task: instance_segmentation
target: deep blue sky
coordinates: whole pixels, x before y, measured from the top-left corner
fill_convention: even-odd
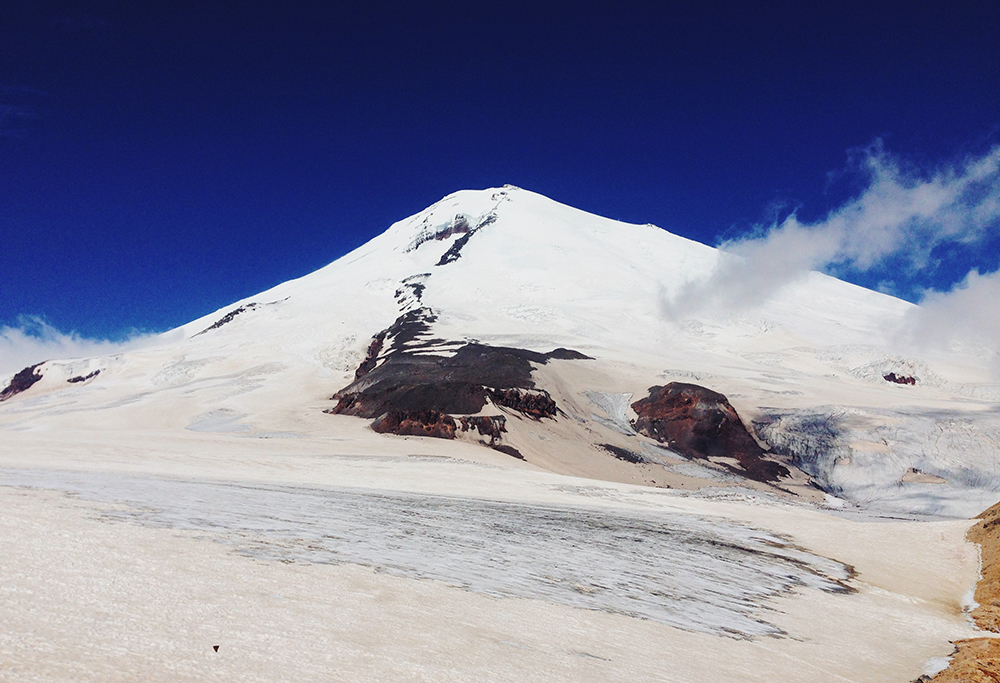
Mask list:
[[[15,324],[18,314],[40,314],[58,328],[97,337],[166,329],[290,278],[313,271],[453,190],[513,183],[598,214],[662,227],[709,244],[771,218],[776,205],[814,220],[858,189],[847,176],[830,183],[828,174],[845,169],[848,151],[881,137],[892,152],[929,165],[1000,144],[1000,4],[995,1],[926,3],[550,3],[380,2],[318,4],[312,2],[21,1],[0,4],[0,325]],[[935,275],[942,282],[962,276],[968,263]]]

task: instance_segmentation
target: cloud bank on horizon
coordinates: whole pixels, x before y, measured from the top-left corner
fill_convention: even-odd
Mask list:
[[[20,316],[17,326],[0,326],[0,375],[11,374],[31,365],[48,360],[82,358],[109,355],[148,346],[160,335],[135,333],[120,342],[82,337],[74,332],[64,333],[37,316]]]
[[[928,173],[904,164],[877,142],[860,153],[858,165],[866,181],[865,190],[815,223],[802,223],[795,213],[767,228],[720,244],[721,256],[718,266],[703,279],[692,281],[661,303],[664,314],[671,319],[682,319],[705,312],[728,314],[763,304],[787,286],[814,270],[837,273],[842,271],[869,272],[891,261],[902,277],[913,278],[931,266],[934,248],[949,244],[973,245],[1000,229],[1000,145],[978,157],[970,157]],[[911,323],[913,337],[946,343],[945,336],[958,336],[978,343],[993,344],[1000,334],[1000,270],[983,274],[974,268],[947,292],[924,290]]]

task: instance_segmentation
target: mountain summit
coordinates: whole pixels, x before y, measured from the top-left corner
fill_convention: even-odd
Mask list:
[[[996,388],[978,383],[976,363],[954,355],[912,356],[893,345],[913,305],[818,273],[799,279],[759,305],[739,311],[691,308],[680,313],[672,303],[687,287],[705,282],[726,255],[651,225],[634,225],[595,216],[514,186],[451,194],[324,268],[229,306],[168,333],[152,348],[112,357],[50,361],[17,373],[0,395],[0,430],[134,430],[216,438],[287,439],[290,448],[399,452],[414,449],[413,435],[452,441],[433,446],[455,457],[617,481],[683,488],[747,486],[817,500],[842,499],[884,509],[947,515],[974,514],[1000,498],[1000,482],[992,468],[996,450]]]

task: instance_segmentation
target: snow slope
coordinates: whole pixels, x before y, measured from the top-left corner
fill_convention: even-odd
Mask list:
[[[949,641],[974,634],[965,617],[966,595],[977,574],[976,550],[963,542],[965,519],[998,500],[996,395],[981,360],[965,353],[917,353],[897,340],[913,305],[813,272],[759,307],[734,314],[705,311],[672,318],[665,304],[688,283],[708,277],[720,252],[647,225],[632,225],[588,214],[519,188],[506,187],[452,194],[323,269],[226,307],[163,335],[159,344],[117,356],[49,361],[36,368],[42,379],[0,404],[0,489],[15,516],[0,525],[0,569],[8,589],[0,654],[9,679],[64,680],[78,660],[159,680],[283,680],[332,675],[327,646],[356,676],[394,680],[661,680],[666,666],[678,681],[710,680],[723,670],[750,680],[914,680],[927,661],[950,653]],[[490,403],[482,413],[507,417],[504,439],[523,459],[490,448],[472,432],[451,440],[376,434],[364,418],[327,413],[374,347],[373,364],[384,364],[395,351],[446,358],[468,342],[540,352],[571,348],[589,357],[535,363],[532,378],[560,407],[555,419],[536,420]],[[688,459],[635,432],[630,404],[670,381],[693,382],[725,394],[757,436],[793,469],[793,476],[774,485],[746,480],[724,458]],[[229,632],[248,655],[216,664],[172,649],[190,639],[213,614],[229,614]],[[195,599],[178,577],[149,588],[169,619],[137,605],[116,579],[141,582],[145,565],[221,592],[247,586],[237,606],[200,587]],[[345,634],[366,630],[363,618],[315,613],[313,603],[376,617],[392,643]],[[412,339],[388,336],[380,350],[371,341],[406,314],[427,323]],[[77,637],[96,609],[116,616],[108,631]],[[193,559],[187,570],[167,560],[179,547]],[[881,515],[934,515],[937,521],[887,520]],[[523,642],[526,657],[512,665],[509,642]],[[888,371],[918,380],[914,386],[886,382]],[[45,648],[72,653],[64,663],[45,658]],[[445,606],[466,621],[428,617]],[[145,660],[114,642],[137,642]],[[58,502],[45,489],[71,493],[75,500]],[[87,535],[102,539],[99,548],[85,549]],[[223,557],[212,540],[240,554]],[[295,594],[285,604],[267,591]],[[273,641],[282,652],[253,650]]]

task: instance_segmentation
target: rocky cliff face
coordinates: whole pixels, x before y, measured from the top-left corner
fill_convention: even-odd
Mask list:
[[[752,437],[727,399],[724,395],[698,385],[674,382],[664,386],[654,386],[649,389],[649,396],[633,403],[632,407],[638,417],[635,422],[635,430],[664,444],[686,457],[699,459],[720,458],[736,458],[741,474],[757,481],[772,482],[783,476],[789,476],[789,470],[779,463],[766,459],[764,451]]]

